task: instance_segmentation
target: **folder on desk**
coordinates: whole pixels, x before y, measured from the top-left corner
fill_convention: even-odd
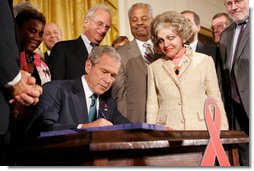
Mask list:
[[[62,130],[52,131],[42,132],[40,133],[40,137],[44,137],[62,135],[74,134],[76,133],[88,131],[88,132],[93,131],[103,131],[120,130],[130,130],[137,129],[154,130],[165,130],[165,127],[162,125],[153,124],[143,123],[129,123],[127,124],[122,124],[110,126],[92,127],[91,128],[79,129],[74,129]]]

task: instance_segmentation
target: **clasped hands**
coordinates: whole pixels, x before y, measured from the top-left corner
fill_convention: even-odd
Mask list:
[[[33,105],[37,104],[39,101],[39,97],[42,93],[42,87],[36,84],[36,82],[35,78],[31,76],[31,74],[22,70],[21,71],[21,80],[17,83],[9,88],[9,90],[13,98],[14,99],[9,100],[9,103],[12,103],[17,102],[21,104],[26,106]]]

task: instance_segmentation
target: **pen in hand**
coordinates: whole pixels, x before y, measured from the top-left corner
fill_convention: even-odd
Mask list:
[[[99,109],[98,108],[98,112],[101,117],[102,118],[106,119],[105,114]]]

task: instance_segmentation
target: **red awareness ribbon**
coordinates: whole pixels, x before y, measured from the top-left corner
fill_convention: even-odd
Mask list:
[[[224,149],[221,142],[220,138],[220,134],[221,114],[219,109],[214,99],[212,98],[207,98],[205,104],[205,118],[208,129],[209,135],[210,135],[210,139],[205,152],[203,158],[201,162],[201,166],[214,166],[215,161],[216,157],[216,155],[220,165],[221,166],[230,166],[230,163],[228,159]],[[212,114],[211,113],[211,105],[214,109],[214,115]],[[214,116],[214,120],[213,122],[212,116]]]

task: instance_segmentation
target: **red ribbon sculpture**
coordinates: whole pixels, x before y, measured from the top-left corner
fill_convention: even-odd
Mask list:
[[[201,166],[214,166],[215,161],[216,157],[216,155],[220,165],[221,166],[230,166],[230,164],[225,152],[225,151],[220,140],[220,134],[221,114],[219,109],[214,99],[212,98],[207,98],[206,102],[205,103],[205,118],[208,129],[209,135],[210,135],[210,139],[205,152],[203,158],[201,162]],[[215,115],[211,114],[211,107],[215,108],[214,109],[214,114]],[[214,116],[214,119],[212,119],[212,116]]]

